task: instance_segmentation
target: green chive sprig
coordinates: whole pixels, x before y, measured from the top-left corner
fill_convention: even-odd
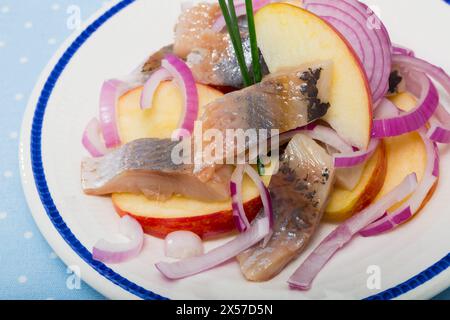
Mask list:
[[[229,32],[231,41],[233,45],[238,63],[240,68],[245,88],[246,87],[261,82],[262,78],[261,66],[259,56],[259,51],[257,43],[256,31],[253,10],[253,4],[252,0],[247,0],[245,1],[248,24],[250,45],[251,47],[252,64],[253,68],[253,77],[250,77],[249,71],[246,64],[244,52],[235,6],[233,0],[228,0],[228,7],[225,0],[218,0],[226,23],[228,32]]]
[[[247,16],[248,24],[249,35],[251,48],[252,61],[253,71],[253,75],[254,83],[258,83],[261,82],[262,78],[261,66],[259,56],[259,51],[257,41],[256,31],[253,10],[253,0],[245,0]]]
[[[231,41],[233,45],[237,59],[242,75],[244,86],[249,86],[252,84],[250,76],[247,67],[244,54],[243,46],[238,24],[236,14],[233,0],[228,1],[229,6],[227,7],[225,0],[218,0],[227,26],[228,33],[229,31]]]

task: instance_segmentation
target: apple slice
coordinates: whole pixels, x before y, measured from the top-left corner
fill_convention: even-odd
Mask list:
[[[140,107],[140,98],[143,88],[139,87],[122,96],[119,100],[118,105],[118,124],[120,137],[123,143],[127,143],[140,138],[171,138],[173,131],[177,129],[183,109],[183,96],[176,84],[171,81],[166,81],[161,84],[155,93],[153,106],[149,109],[143,110]],[[197,87],[199,94],[199,102],[200,108],[199,113],[203,114],[204,106],[224,95],[221,92],[208,86],[198,84]]]
[[[258,43],[270,72],[276,72],[284,68],[295,67],[307,63],[313,63],[319,61],[333,61],[333,73],[330,100],[331,107],[324,119],[334,128],[344,140],[361,149],[367,148],[370,138],[372,122],[372,102],[370,89],[365,72],[356,54],[343,36],[325,21],[312,13],[293,5],[284,3],[274,3],[263,8],[255,15]]]
[[[114,194],[112,197],[115,209],[122,216],[127,214],[139,221],[145,232],[157,237],[163,238],[168,234],[174,231],[181,230],[191,231],[203,238],[207,238],[234,230],[235,226],[233,221],[231,200],[222,202],[204,202],[179,196],[176,196],[164,202],[147,199],[144,195],[128,194]],[[245,211],[249,220],[253,220],[263,206],[257,188],[247,176],[243,179],[243,198]]]
[[[329,203],[325,211],[325,219],[332,221],[343,221],[364,209],[373,202],[379,193],[384,183],[387,171],[387,164],[386,149],[384,143],[381,144],[366,164],[360,180],[356,187],[350,191],[342,187],[335,187],[335,188],[330,197]]]
[[[423,178],[428,156],[426,152],[426,148],[419,134],[414,132],[400,136],[384,139],[386,147],[388,163],[388,169],[385,182],[376,200],[388,193],[408,175],[415,172],[420,182]],[[416,98],[408,92],[404,92],[396,95],[389,98],[398,108],[406,112],[410,111],[416,106],[417,102]],[[419,209],[419,211],[423,208],[432,197],[436,189],[438,181],[430,191]],[[392,212],[399,208],[409,198],[407,198],[390,208],[387,212]]]

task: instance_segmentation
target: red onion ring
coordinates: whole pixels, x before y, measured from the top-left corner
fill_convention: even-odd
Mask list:
[[[281,134],[279,140],[281,144],[289,140],[298,133],[301,132],[311,137],[312,139],[317,140],[326,144],[341,152],[333,155],[335,168],[350,168],[364,163],[372,156],[379,144],[379,139],[372,139],[367,150],[363,151],[354,151],[352,147],[342,140],[334,130],[320,125],[315,125],[313,126],[307,126],[302,128],[298,128]]]
[[[351,45],[357,54],[365,68],[369,82],[371,82],[373,77],[375,67],[380,68],[379,60],[376,60],[376,53],[368,33],[367,29],[360,19],[359,13],[352,7],[344,2],[337,3],[328,0],[324,1],[306,0],[304,3],[306,9],[320,16],[338,30]]]
[[[417,176],[414,174],[408,176],[405,180],[390,193],[377,202],[351,218],[344,223],[340,225],[323,240],[306,259],[290,278],[288,282],[292,289],[306,290],[310,289],[312,282],[325,265],[333,256],[336,252],[347,244],[358,232],[371,223],[383,216],[386,211],[393,205],[406,197],[414,190],[417,185]]]
[[[237,228],[239,232],[244,232],[250,227],[250,223],[245,213],[243,202],[242,189],[242,184],[245,171],[245,165],[237,165],[235,170],[232,175],[230,183],[230,191],[232,199],[233,219]]]
[[[427,137],[432,141],[439,143],[446,144],[450,144],[450,127],[445,126],[437,120],[433,118],[431,122],[431,126],[427,134]]]
[[[332,24],[350,43],[361,61],[363,65],[365,65],[366,59],[366,54],[361,40],[359,37],[361,34],[359,34],[346,23],[345,20],[340,20],[332,16],[322,16],[320,17]],[[367,71],[365,72],[372,74],[373,62],[367,65]],[[349,15],[345,12],[342,12],[343,15]],[[362,35],[367,35],[364,31]],[[360,26],[358,25],[355,27],[357,28]],[[370,56],[373,58],[374,61],[374,56]]]
[[[166,278],[174,280],[184,278],[209,270],[235,257],[242,252],[264,239],[270,232],[270,227],[268,219],[262,218],[264,219],[256,219],[248,231],[240,234],[234,239],[223,245],[212,250],[201,256],[188,258],[174,263],[160,262],[154,265]]]
[[[336,168],[348,168],[356,166],[365,162],[370,158],[377,148],[381,140],[376,139],[372,139],[369,144],[368,149],[364,151],[358,151],[346,154],[336,154],[333,156],[334,160],[334,164]]]
[[[342,153],[349,153],[353,152],[353,148],[346,142],[332,129],[321,125],[317,125],[312,129],[308,130],[308,129],[304,131],[304,134],[315,140],[320,141],[330,146],[336,150]]]
[[[404,113],[397,117],[385,119],[377,119],[373,121],[373,126],[372,137],[377,138],[381,138],[397,136],[417,130],[424,126],[433,115],[437,108],[439,101],[438,93],[436,88],[429,78],[420,73],[417,73],[415,78],[421,88],[420,98],[416,108],[407,113]]]
[[[160,68],[153,73],[149,78],[144,85],[143,90],[141,96],[140,103],[141,109],[145,110],[152,107],[154,95],[160,84],[165,81],[173,79],[173,77],[166,69]]]
[[[425,73],[431,77],[439,83],[450,96],[450,77],[443,69],[423,60],[410,55],[406,55],[393,55],[393,62],[397,65],[407,70],[411,70],[411,69]],[[450,115],[442,106],[438,106],[435,117],[432,121],[432,125],[428,133],[428,137],[433,141],[441,143],[450,143]]]
[[[389,84],[389,78],[391,70],[392,64],[392,58],[391,54],[392,48],[392,43],[388,32],[385,26],[382,22],[369,7],[365,4],[357,0],[343,0],[356,8],[366,19],[366,27],[368,27],[367,23],[368,24],[371,18],[376,18],[376,23],[380,24],[371,27],[371,31],[374,31],[379,41],[379,44],[381,47],[383,55],[383,68],[379,70],[375,69],[376,73],[380,73],[380,80],[376,88],[373,92],[373,99],[375,103],[385,96],[388,90]]]
[[[225,244],[212,250],[201,256],[188,258],[174,263],[161,262],[156,264],[156,268],[165,276],[170,279],[179,279],[191,276],[213,268],[233,258],[245,250],[263,240],[270,235],[273,218],[273,211],[269,193],[267,189],[256,171],[251,166],[246,165],[245,170],[249,176],[255,183],[260,193],[264,208],[264,215],[255,219],[249,229],[245,232],[239,234],[236,238]]]
[[[387,91],[391,65],[391,42],[386,29],[380,20],[380,27],[371,29],[366,25],[373,14],[366,5],[354,0],[344,0],[340,1],[324,0],[305,0],[304,5],[306,9],[320,16],[338,30],[353,48],[360,59],[365,70],[372,90],[373,99],[375,102],[382,98]]]
[[[105,142],[107,148],[114,148],[120,145],[121,142],[117,125],[116,112],[117,101],[120,96],[130,89],[128,84],[119,80],[113,79],[104,82],[101,91],[100,99],[99,120]]]
[[[415,57],[408,56],[404,55],[393,55],[393,63],[407,69],[412,69],[421,72],[425,73],[435,80],[441,84],[448,94],[450,94],[450,77],[443,69],[432,64],[428,62]]]
[[[415,57],[415,55],[414,51],[408,48],[401,46],[402,45],[393,44],[392,49],[392,54],[396,54],[408,56],[413,57]]]
[[[265,185],[258,173],[258,172],[253,169],[253,167],[247,164],[245,168],[245,171],[255,184],[259,192],[263,205],[264,212],[264,216],[269,220],[269,225],[271,229],[274,223],[274,219],[272,203],[270,194],[268,189]]]
[[[195,80],[191,71],[184,61],[174,55],[169,54],[162,61],[162,67],[166,69],[174,78],[182,90],[185,103],[185,109],[179,125],[179,131],[182,135],[187,132],[192,133],[194,129],[194,124],[198,117],[199,109],[199,96]]]
[[[423,178],[410,198],[397,210],[391,214],[388,214],[383,218],[375,222],[363,229],[360,233],[363,236],[368,237],[378,235],[393,229],[409,220],[414,215],[419,211],[430,191],[435,184],[439,176],[439,162],[438,151],[433,142],[428,139],[423,132],[419,132],[426,147],[428,158]]]
[[[93,157],[101,157],[108,153],[108,149],[107,149],[103,140],[102,141],[100,124],[97,118],[93,118],[88,124],[84,131],[82,139],[82,144],[91,155]]]
[[[119,223],[119,232],[124,236],[130,240],[125,243],[113,243],[103,239],[99,240],[93,248],[93,259],[99,261],[106,263],[119,263],[127,261],[139,255],[142,249],[144,241],[144,233],[141,225],[133,218],[127,215],[127,216],[122,217]]]

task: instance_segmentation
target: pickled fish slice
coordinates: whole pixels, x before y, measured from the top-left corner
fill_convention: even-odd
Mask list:
[[[273,203],[275,224],[272,237],[266,245],[260,244],[243,252],[238,258],[242,272],[247,279],[253,281],[266,281],[271,279],[284,269],[288,263],[297,257],[304,249],[315,232],[320,221],[330,192],[334,177],[334,171],[332,157],[320,146],[309,137],[299,134],[292,139],[281,159],[279,172],[273,176],[269,188]]]
[[[172,149],[179,143],[170,140],[148,139],[140,139],[125,145],[102,158],[83,160],[81,173],[82,187],[85,193],[91,195],[105,195],[118,192],[143,193],[148,197],[153,199],[164,200],[174,195],[181,195],[191,198],[206,201],[220,201],[229,199],[229,183],[233,168],[226,166],[219,169],[209,181],[205,183],[199,180],[193,173],[193,165],[175,165],[171,158]]]
[[[258,133],[257,135],[249,135],[246,140],[246,150],[258,145],[258,141],[261,130],[267,130],[268,134],[272,130],[277,130],[281,133],[304,126],[324,116],[330,107],[328,100],[330,88],[332,66],[331,62],[322,62],[304,66],[300,66],[294,69],[280,71],[264,78],[261,83],[228,94],[207,105],[201,119],[203,135],[210,129],[219,130],[224,138],[230,130],[251,130]],[[196,161],[196,174],[209,167],[222,163],[224,159],[236,158],[238,151],[234,143],[224,143],[223,147],[218,145],[216,141],[203,141],[202,148],[197,148],[196,158],[203,161]],[[217,157],[212,158],[203,150],[214,150],[216,146],[224,151],[217,153]]]

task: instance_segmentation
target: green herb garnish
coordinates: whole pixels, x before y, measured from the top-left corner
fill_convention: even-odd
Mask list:
[[[258,173],[260,176],[264,176],[265,174],[265,167],[261,160],[261,159],[258,155],[257,161],[257,165]]]
[[[252,58],[253,74],[254,83],[258,83],[261,82],[262,78],[261,66],[259,56],[259,51],[257,41],[255,24],[253,10],[253,4],[252,0],[245,0],[246,6],[248,25],[249,34],[251,49]]]
[[[249,38],[251,49],[253,72],[253,82],[250,76],[249,71],[246,64],[243,46],[237,17],[234,2],[233,0],[228,0],[228,7],[225,0],[219,0],[220,5],[235,52],[238,63],[242,74],[243,82],[245,87],[261,82],[262,78],[261,64],[259,57],[259,51],[257,43],[256,31],[253,10],[253,4],[252,0],[245,0],[249,34]]]
[[[241,71],[244,84],[246,87],[251,85],[252,83],[247,67],[245,59],[243,47],[237,19],[233,0],[228,0],[229,7],[224,0],[218,0],[227,26],[228,33],[229,31],[231,41],[233,45],[238,63]]]

